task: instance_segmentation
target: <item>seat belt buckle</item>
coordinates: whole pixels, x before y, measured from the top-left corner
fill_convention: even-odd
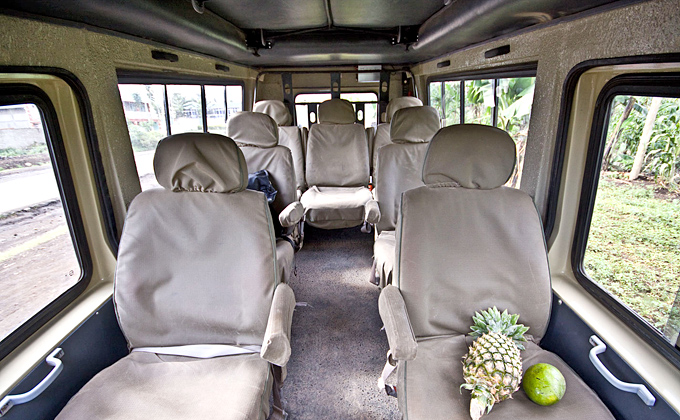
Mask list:
[[[397,398],[397,390],[395,385],[393,385],[385,384],[385,390],[387,395],[393,397]]]

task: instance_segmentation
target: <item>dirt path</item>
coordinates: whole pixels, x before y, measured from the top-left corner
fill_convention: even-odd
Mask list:
[[[15,213],[0,220],[0,339],[2,339],[77,282],[80,276],[80,268],[66,223],[63,210],[60,201],[53,202]]]

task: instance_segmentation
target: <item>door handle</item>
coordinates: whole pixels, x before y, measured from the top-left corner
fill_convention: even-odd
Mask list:
[[[31,390],[22,394],[10,395],[5,396],[0,402],[0,417],[4,416],[13,406],[23,404],[31,401],[37,397],[56,379],[63,369],[63,364],[60,359],[64,354],[61,348],[56,348],[45,360],[47,364],[53,367],[46,377]]]
[[[618,389],[623,391],[637,394],[647,406],[655,406],[655,398],[651,392],[643,384],[634,384],[621,381],[612,374],[604,365],[597,356],[605,351],[607,348],[604,342],[602,342],[600,338],[595,335],[592,335],[589,340],[590,344],[594,346],[589,353],[589,359],[601,375],[612,385]]]

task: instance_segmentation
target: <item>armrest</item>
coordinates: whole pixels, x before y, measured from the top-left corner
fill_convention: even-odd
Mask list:
[[[264,359],[275,365],[281,366],[285,366],[291,354],[290,338],[292,318],[296,303],[293,290],[288,285],[281,283],[276,287],[273,299],[260,355]]]
[[[371,224],[375,224],[380,221],[381,215],[378,202],[374,200],[369,200],[364,206],[364,221]]]
[[[282,227],[288,227],[293,226],[301,220],[304,215],[304,209],[302,205],[298,200],[289,204],[279,215],[279,221]]]
[[[404,300],[398,288],[389,284],[382,291],[379,297],[379,312],[384,324],[392,357],[396,360],[414,360],[417,350],[417,344],[408,315]]]

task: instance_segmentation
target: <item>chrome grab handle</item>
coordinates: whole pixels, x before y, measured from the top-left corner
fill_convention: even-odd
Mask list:
[[[594,346],[589,353],[589,359],[601,375],[612,385],[618,389],[623,391],[637,394],[647,406],[654,406],[656,400],[652,393],[642,384],[635,384],[624,382],[615,377],[604,365],[597,356],[608,349],[603,341],[595,335],[592,335],[589,340],[590,344]]]
[[[0,402],[0,417],[4,416],[13,406],[23,404],[31,401],[40,395],[57,377],[63,369],[63,364],[60,359],[64,354],[61,348],[56,348],[45,360],[47,364],[53,367],[47,376],[31,390],[22,394],[10,395],[5,396]]]

